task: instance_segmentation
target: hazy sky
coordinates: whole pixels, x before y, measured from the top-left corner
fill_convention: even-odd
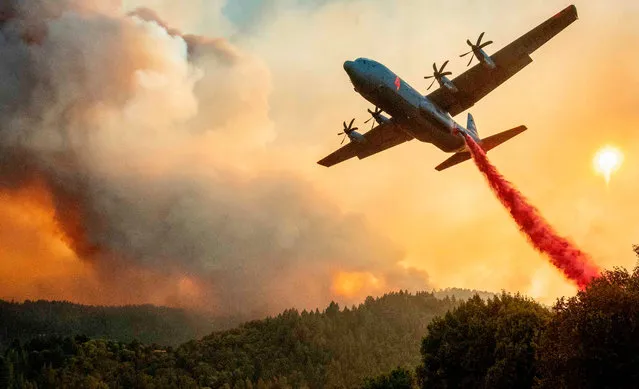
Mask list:
[[[343,60],[364,56],[381,61],[421,91],[433,61],[452,60],[448,68],[458,75],[467,64],[457,56],[467,50],[464,40],[486,30],[486,38],[496,42],[487,49],[492,53],[571,3],[560,1],[366,1],[332,1],[313,7],[313,1],[234,1],[221,8],[235,27],[227,30],[235,43],[265,60],[271,73],[273,89],[269,100],[272,119],[279,137],[269,147],[279,150],[276,157],[268,151],[261,162],[302,172],[345,210],[363,213],[374,226],[405,250],[405,262],[427,271],[434,287],[456,286],[495,290],[520,290],[547,301],[574,290],[548,262],[530,248],[470,162],[440,173],[433,167],[447,157],[434,147],[414,141],[363,161],[352,160],[328,170],[314,163],[340,144],[336,134],[342,120],[354,117],[361,124],[370,105],[354,92],[342,67]],[[483,137],[525,123],[530,131],[490,153],[495,164],[511,179],[558,229],[588,251],[602,267],[635,265],[631,244],[639,241],[639,206],[633,190],[639,176],[635,155],[639,148],[637,121],[639,58],[632,54],[639,45],[639,3],[628,1],[575,1],[580,19],[532,55],[534,62],[471,109]],[[598,148],[606,144],[618,145],[625,154],[624,164],[607,189],[601,177],[593,174],[591,159]],[[465,124],[465,112],[455,118]],[[196,31],[205,31],[199,19]]]
[[[185,32],[225,38],[253,62],[230,75],[207,79],[205,92],[211,112],[198,121],[223,116],[230,103],[216,90],[234,87],[234,108],[243,108],[203,142],[180,142],[185,156],[197,156],[196,170],[213,174],[224,167],[244,180],[289,174],[304,183],[301,209],[314,209],[322,215],[347,215],[361,221],[363,236],[339,235],[358,252],[368,256],[377,247],[394,247],[387,257],[424,272],[422,288],[461,287],[495,291],[520,291],[548,303],[575,290],[549,262],[529,246],[470,161],[440,173],[433,168],[449,156],[434,147],[416,140],[361,161],[356,159],[327,169],[315,163],[339,146],[341,122],[355,117],[361,129],[370,105],[354,91],[342,67],[343,61],[363,56],[380,61],[425,93],[432,64],[451,59],[448,69],[456,75],[465,70],[467,59],[457,57],[467,51],[466,38],[475,39],[483,30],[494,43],[486,49],[491,54],[569,4],[563,1],[451,0],[446,2],[417,0],[382,1],[368,0],[281,1],[233,0],[125,0],[120,13],[143,5],[156,11],[168,24]],[[639,206],[635,191],[639,176],[636,156],[639,151],[639,55],[639,3],[632,1],[575,1],[580,19],[532,55],[534,62],[471,108],[481,137],[524,124],[529,130],[488,154],[502,173],[523,191],[560,233],[571,238],[603,267],[635,265],[632,243],[639,243]],[[330,259],[331,295],[381,293],[385,287],[401,287],[407,283],[383,281],[396,262],[381,267],[378,259],[354,264],[337,257]],[[598,148],[612,143],[626,155],[622,168],[615,173],[609,186],[593,172],[592,159]],[[40,293],[15,289],[15,297],[45,297],[50,288]],[[165,163],[162,153],[149,153],[154,168]],[[297,231],[309,210],[289,222],[289,227]],[[67,269],[86,266],[67,253]],[[322,304],[322,298],[313,297],[301,302]],[[119,148],[116,138],[109,138],[110,148]],[[465,111],[454,119],[465,125]],[[189,289],[189,280],[180,279],[180,287]],[[63,271],[54,265],[48,274]],[[322,260],[312,248],[314,262]],[[357,251],[361,245],[371,246],[370,250]],[[252,129],[239,133],[234,126]],[[146,300],[143,294],[131,301]],[[163,148],[172,142],[163,138]],[[411,278],[411,288],[420,286]]]

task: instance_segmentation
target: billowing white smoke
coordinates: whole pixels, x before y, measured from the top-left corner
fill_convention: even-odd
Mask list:
[[[258,169],[250,163],[253,153],[269,154],[268,143],[276,134],[268,116],[269,72],[259,61],[223,40],[184,35],[165,26],[151,10],[139,10],[130,15],[121,14],[115,1],[65,0],[38,1],[10,0],[0,4],[0,190],[8,191],[37,182],[45,186],[54,200],[56,220],[76,253],[99,271],[101,296],[107,301],[115,289],[150,301],[203,307],[221,313],[261,314],[292,306],[305,307],[325,304],[331,297],[332,277],[336,271],[363,271],[384,279],[388,287],[424,287],[422,274],[408,274],[396,266],[402,254],[366,226],[358,217],[343,215],[316,193],[311,185],[290,174]],[[183,301],[174,291],[183,286],[184,278],[196,284],[197,293],[188,295],[198,301]],[[146,271],[166,275],[171,282],[157,284],[142,275]]]

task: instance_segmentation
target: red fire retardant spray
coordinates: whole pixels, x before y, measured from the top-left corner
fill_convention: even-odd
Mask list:
[[[553,264],[564,273],[566,277],[576,283],[582,291],[594,277],[598,277],[600,273],[598,266],[594,264],[588,255],[583,252],[567,239],[559,236],[552,226],[544,219],[540,213],[510,182],[505,179],[489,161],[483,149],[468,135],[464,134],[465,139],[475,163],[486,178],[491,188],[504,206],[510,213],[522,232],[526,235],[530,243],[540,252],[547,255]]]

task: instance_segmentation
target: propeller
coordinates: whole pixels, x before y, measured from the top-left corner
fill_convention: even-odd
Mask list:
[[[430,90],[436,80],[441,80],[442,77],[452,74],[450,71],[446,72],[443,72],[443,71],[445,67],[448,63],[448,59],[440,68],[438,71],[436,64],[437,63],[433,63],[433,75],[424,77],[425,79],[434,78],[427,90]]]
[[[343,123],[344,128],[343,132],[338,133],[337,135],[344,135],[344,136],[341,143],[339,144],[343,144],[347,136],[352,132],[358,129],[357,127],[352,128],[355,118],[353,118],[347,127],[345,120]]]
[[[487,42],[481,43],[481,41],[485,33],[486,32],[482,32],[479,37],[475,45],[468,38],[467,40],[467,44],[471,47],[470,51],[459,56],[463,57],[471,53],[473,53],[467,66],[471,66],[470,65],[474,57],[477,56],[478,51],[483,48],[493,43],[493,41],[489,41]]]
[[[363,123],[367,123],[373,119],[376,119],[382,113],[382,109],[375,107],[375,111],[374,112],[369,109],[366,110],[373,116],[367,120]],[[372,130],[375,124],[373,121],[371,129]]]

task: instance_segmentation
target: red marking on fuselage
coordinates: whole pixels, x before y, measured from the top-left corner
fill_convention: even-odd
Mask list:
[[[400,76],[397,76],[395,82],[396,90],[399,91],[401,85],[401,81],[399,77]]]

